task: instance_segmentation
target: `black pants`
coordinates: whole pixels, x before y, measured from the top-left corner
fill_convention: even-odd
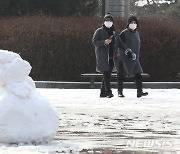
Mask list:
[[[122,93],[123,89],[124,73],[124,69],[122,61],[120,61],[119,64],[119,66],[117,74],[118,90],[118,92]]]
[[[124,69],[122,61],[120,61],[119,64],[119,69],[117,70],[119,70],[117,74],[118,89],[118,91],[122,93],[123,89],[124,75]],[[135,74],[134,78],[136,85],[137,90],[138,92],[142,92],[142,77],[141,73],[136,73],[138,74]]]
[[[109,70],[108,71],[104,71],[103,73],[103,77],[101,87],[101,91],[108,92],[111,90],[110,82],[111,80],[111,74],[114,66],[114,62],[112,58],[110,61],[109,59]]]

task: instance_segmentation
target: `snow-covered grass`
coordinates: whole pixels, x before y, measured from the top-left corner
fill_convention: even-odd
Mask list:
[[[136,89],[124,89],[125,98],[118,98],[116,89],[112,89],[115,97],[111,98],[99,98],[99,89],[37,89],[39,93],[48,99],[52,106],[56,107],[61,112],[59,129],[54,141],[41,145],[25,145],[21,144],[17,145],[9,145],[1,144],[0,149],[0,153],[14,153],[34,153],[62,153],[63,151],[66,153],[78,153],[78,151],[86,153],[88,152],[93,153],[92,149],[101,153],[109,153],[115,151],[121,151],[126,150],[135,151],[139,154],[143,153],[150,154],[151,152],[162,153],[180,153],[180,119],[179,121],[180,113],[180,89],[144,89],[149,92],[148,97],[136,98]],[[126,145],[134,142],[137,144]]]

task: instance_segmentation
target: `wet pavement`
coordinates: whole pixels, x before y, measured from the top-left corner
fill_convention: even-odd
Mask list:
[[[67,141],[77,145],[80,148],[79,153],[99,153],[114,154],[118,153],[127,154],[180,154],[180,94],[180,89],[147,89],[149,96],[140,98],[136,98],[136,90],[130,89],[125,89],[125,98],[119,98],[116,96],[110,99],[108,98],[99,98],[99,89],[83,89],[79,90],[67,89],[50,89],[48,93],[45,89],[41,89],[40,93],[48,98],[53,106],[55,106],[61,112],[60,117],[60,124],[58,132],[55,138],[56,141]],[[117,93],[115,89],[113,89],[113,94]],[[47,94],[50,92],[51,95]]]

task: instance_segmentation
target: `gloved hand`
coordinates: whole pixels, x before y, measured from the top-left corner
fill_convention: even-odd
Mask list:
[[[112,42],[113,36],[114,35],[110,36],[109,38],[104,41],[104,45],[108,45]]]
[[[136,60],[136,54],[132,52],[132,50],[128,48],[125,52],[125,53],[128,57],[129,59]]]
[[[132,60],[136,60],[136,54],[134,53],[132,53]]]

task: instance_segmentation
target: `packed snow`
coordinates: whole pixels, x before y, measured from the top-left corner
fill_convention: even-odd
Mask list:
[[[58,112],[55,108],[51,106],[48,100],[37,92],[34,81],[32,79],[29,75],[31,68],[30,64],[26,61],[21,58],[18,54],[10,51],[4,50],[0,50],[0,143],[14,144],[25,143],[32,143],[36,144],[51,141],[55,136],[57,132],[59,124],[59,116]]]

